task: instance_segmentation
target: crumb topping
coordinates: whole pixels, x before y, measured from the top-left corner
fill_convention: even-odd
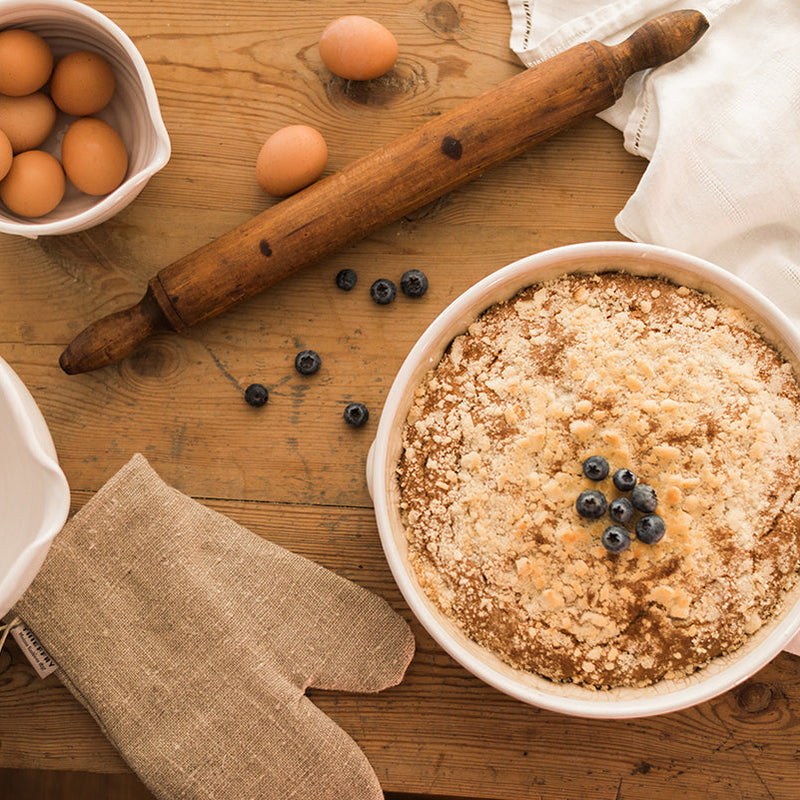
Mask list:
[[[790,367],[743,314],[703,293],[663,281],[613,272],[597,275],[573,275],[528,288],[509,301],[492,306],[452,343],[439,364],[418,387],[403,431],[403,451],[397,471],[411,563],[426,594],[470,636],[516,667],[562,682],[602,687],[643,685],[696,670],[710,659],[734,649],[763,625],[798,578],[800,505],[800,392]],[[625,466],[656,489],[667,535],[654,546],[633,539],[629,550],[615,555],[605,551],[599,539],[609,519],[587,520],[576,514],[575,499],[584,489],[601,488],[610,501],[621,495],[609,477],[597,484],[582,475],[582,461],[594,454],[603,455],[614,470]]]

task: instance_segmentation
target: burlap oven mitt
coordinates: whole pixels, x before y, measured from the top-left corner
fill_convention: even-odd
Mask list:
[[[100,490],[57,536],[42,570],[14,610],[58,664],[60,678],[94,717],[134,771],[158,798],[342,800],[383,797],[377,778],[357,744],[303,695],[307,687],[354,692],[376,692],[400,682],[414,651],[414,639],[407,625],[382,599],[310,561],[269,542],[166,485],[138,454]]]

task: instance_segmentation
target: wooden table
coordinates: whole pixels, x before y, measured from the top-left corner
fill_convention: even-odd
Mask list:
[[[386,597],[412,623],[419,649],[402,685],[373,697],[314,692],[314,701],[360,743],[390,797],[533,798],[795,798],[800,796],[800,659],[783,654],[740,688],[686,712],[637,721],[597,722],[565,717],[521,704],[484,685],[453,662],[411,618],[383,558],[364,477],[366,455],[392,378],[415,339],[444,306],[480,277],[526,254],[571,242],[618,238],[613,222],[646,166],[623,150],[620,133],[595,119],[574,128],[195,330],[157,336],[120,365],[69,378],[56,363],[63,347],[87,322],[138,300],[152,273],[275,203],[254,182],[254,159],[265,137],[283,125],[301,122],[316,126],[329,141],[329,173],[521,69],[508,46],[510,15],[504,0],[375,0],[371,3],[268,0],[97,0],[93,3],[133,37],[152,72],[173,146],[172,160],[128,209],[101,226],[83,233],[34,241],[0,236],[0,353],[27,383],[49,424],[77,509],[135,452],[142,452],[169,483],[255,531]],[[150,798],[86,713],[54,676],[39,680],[13,643],[0,653],[0,796]],[[370,84],[348,83],[329,74],[320,61],[315,42],[325,23],[342,14],[359,12],[382,20],[398,37],[401,57],[394,72]],[[367,288],[379,276],[397,280],[407,268],[423,269],[431,281],[425,298],[377,306]],[[346,427],[340,413],[350,399],[367,403],[372,417],[363,430]],[[317,349],[324,363],[318,375],[304,379],[292,367],[296,352]],[[243,401],[243,389],[260,381],[271,391],[269,405],[255,410]],[[350,294],[337,289],[332,278],[343,266],[357,270],[360,283]]]

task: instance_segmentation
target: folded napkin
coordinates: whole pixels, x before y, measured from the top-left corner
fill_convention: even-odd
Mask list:
[[[591,39],[614,45],[648,19],[669,11],[692,7],[705,13],[711,27],[693,49],[669,64],[637,74],[628,81],[622,99],[600,116],[623,132],[626,150],[651,160],[637,188],[615,220],[619,231],[632,240],[672,247],[709,260],[733,272],[770,298],[796,324],[800,324],[800,141],[797,130],[800,113],[800,8],[799,0],[708,0],[692,3],[657,0],[508,0],[512,15],[511,47],[528,67],[579,42]]]
[[[60,678],[94,716],[128,763],[157,797],[217,800],[375,800],[383,796],[375,774],[357,744],[303,695],[307,687],[354,692],[376,692],[401,681],[415,646],[408,626],[382,599],[323,568],[265,540],[166,485],[138,455],[101,489],[56,537],[40,574],[13,610],[57,662]]]

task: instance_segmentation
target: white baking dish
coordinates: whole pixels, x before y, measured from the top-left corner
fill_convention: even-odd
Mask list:
[[[510,298],[526,286],[573,271],[592,272],[622,269],[638,275],[660,276],[708,292],[741,309],[760,323],[766,338],[779,348],[800,376],[800,335],[776,306],[728,272],[705,261],[666,248],[623,242],[601,242],[566,246],[527,257],[493,273],[460,296],[437,317],[416,343],[399,371],[387,397],[367,465],[367,476],[383,548],[396,582],[414,614],[431,635],[460,664],[487,683],[524,702],[568,714],[599,718],[631,718],[671,712],[708,700],[747,679],[784,649],[799,647],[791,642],[800,632],[800,581],[787,599],[781,611],[735,652],[714,660],[693,675],[679,679],[663,680],[647,688],[621,688],[599,691],[575,685],[559,685],[540,676],[516,670],[473,641],[434,606],[421,589],[407,559],[406,539],[399,513],[395,469],[401,450],[401,431],[415,389],[427,371],[437,364],[451,340],[492,304]]]

